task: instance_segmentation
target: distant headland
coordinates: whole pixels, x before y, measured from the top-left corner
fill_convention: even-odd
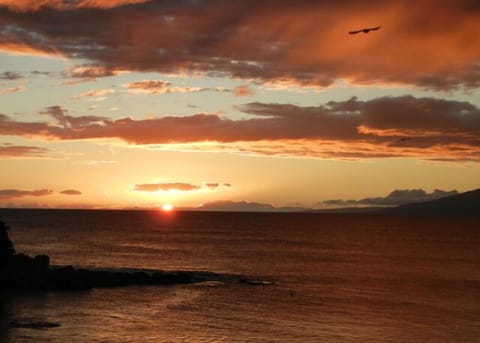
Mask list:
[[[468,217],[466,218],[480,217],[480,189],[474,190],[430,201],[406,204],[391,208],[380,210],[379,213],[399,215],[418,216],[456,217]]]

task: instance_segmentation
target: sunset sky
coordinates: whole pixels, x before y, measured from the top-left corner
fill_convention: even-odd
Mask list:
[[[480,3],[476,0],[359,1],[157,0],[0,0],[0,207],[56,207],[93,208],[160,207],[168,202],[176,207],[195,206],[218,200],[259,202],[277,206],[321,207],[330,200],[382,197],[395,190],[421,189],[430,194],[434,189],[465,191],[480,187]],[[348,31],[381,25],[378,31],[349,35]]]

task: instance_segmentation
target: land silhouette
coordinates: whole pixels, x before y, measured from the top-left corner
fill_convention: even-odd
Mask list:
[[[392,208],[380,210],[380,213],[401,215],[418,216],[436,216],[443,217],[447,216],[460,217],[480,217],[480,189],[474,190],[434,200],[401,205]]]

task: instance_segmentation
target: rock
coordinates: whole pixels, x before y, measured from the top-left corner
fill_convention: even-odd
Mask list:
[[[35,255],[34,261],[36,268],[40,270],[48,270],[50,262],[49,256],[45,255],[37,255],[36,257]]]
[[[60,325],[61,324],[51,322],[39,321],[18,320],[14,320],[10,322],[8,326],[11,328],[28,328],[33,329],[52,328],[59,327]]]
[[[168,271],[114,270],[77,269],[72,266],[51,267],[48,255],[38,255],[33,258],[24,254],[15,254],[15,249],[7,234],[8,227],[0,220],[0,290],[5,289],[17,291],[36,290],[74,291],[87,290],[96,287],[114,287],[134,285],[161,285],[190,284],[204,282],[214,282],[241,283],[251,285],[269,285],[273,282],[258,280],[252,280],[239,276],[200,271]],[[14,326],[37,328],[45,324],[44,322],[12,322]]]
[[[15,254],[15,250],[11,241],[8,236],[8,232],[7,232],[9,228],[6,224],[1,221],[0,222],[0,267],[5,264],[6,264],[9,259]]]

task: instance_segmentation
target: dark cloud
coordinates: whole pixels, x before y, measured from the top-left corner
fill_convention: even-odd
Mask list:
[[[64,190],[60,192],[60,194],[69,195],[82,195],[82,192],[78,190],[70,189],[66,189],[68,190]]]
[[[210,189],[215,189],[219,187],[220,185],[221,184],[214,182],[216,183],[210,182],[212,183],[205,183],[205,186]]]
[[[19,73],[10,71],[6,71],[1,73],[0,74],[0,79],[5,80],[17,80],[22,78],[22,75]]]
[[[5,157],[41,157],[46,155],[50,150],[43,147],[31,146],[5,145],[0,146],[0,156]]]
[[[49,71],[43,71],[35,70],[31,72],[32,75],[39,76],[50,76],[54,75],[54,73]]]
[[[141,184],[136,184],[134,188],[135,191],[153,192],[162,191],[192,191],[200,189],[200,186],[195,185],[187,183],[175,182],[170,183],[163,183]]]
[[[42,113],[55,119],[55,123],[35,122],[19,122],[0,114],[0,135],[43,136],[51,139],[70,140],[102,138],[117,138],[135,144],[155,144],[209,142],[223,143],[220,149],[231,148],[235,143],[237,148],[254,153],[346,158],[413,157],[431,159],[444,159],[480,161],[480,109],[467,102],[429,98],[417,98],[411,96],[387,97],[364,101],[353,98],[347,101],[333,102],[314,107],[303,107],[285,104],[249,103],[238,108],[252,117],[235,121],[216,114],[198,114],[181,117],[168,116],[150,119],[135,120],[130,118],[111,120],[105,117],[89,116],[74,117],[66,114],[66,110],[58,106],[52,106]]]
[[[9,199],[22,197],[31,196],[37,197],[50,195],[53,194],[53,191],[48,189],[42,189],[30,191],[21,190],[13,189],[3,189],[1,190],[0,191],[0,199]]]
[[[0,1],[0,47],[6,51],[53,54],[86,59],[108,71],[129,70],[168,72],[199,71],[214,76],[229,76],[264,82],[291,82],[302,85],[329,86],[338,78],[361,84],[386,83],[395,84],[402,83],[437,89],[448,89],[459,86],[476,87],[480,86],[480,38],[474,34],[480,20],[480,9],[475,0],[444,1],[418,0],[414,4],[390,0],[380,2],[371,0],[360,1],[256,1],[252,0],[220,1],[216,0],[116,1],[103,2],[90,0],[78,1],[44,0],[38,1]],[[367,35],[347,35],[349,30],[365,25],[367,21],[369,25],[382,25],[382,29]],[[105,73],[78,72],[75,77],[96,77],[109,75]]]
[[[90,127],[93,125],[99,124],[106,123],[109,119],[105,117],[93,116],[83,116],[75,117],[68,115],[68,111],[60,106],[50,106],[44,111],[40,112],[40,114],[49,116],[56,120],[58,124],[65,128],[76,129],[84,127]],[[90,94],[88,96],[94,96],[96,95]]]
[[[358,200],[342,200],[338,199],[325,201],[319,204],[321,204],[343,207],[348,206],[395,206],[404,204],[429,201],[458,194],[457,190],[447,191],[436,189],[431,193],[428,193],[422,189],[407,189],[403,190],[395,190],[386,196],[382,197],[366,198]]]
[[[105,9],[132,4],[142,3],[149,0],[76,0],[0,0],[0,7],[5,6],[14,11],[25,12],[32,12],[44,8],[49,8],[61,10],[71,10],[79,8],[101,8]]]

